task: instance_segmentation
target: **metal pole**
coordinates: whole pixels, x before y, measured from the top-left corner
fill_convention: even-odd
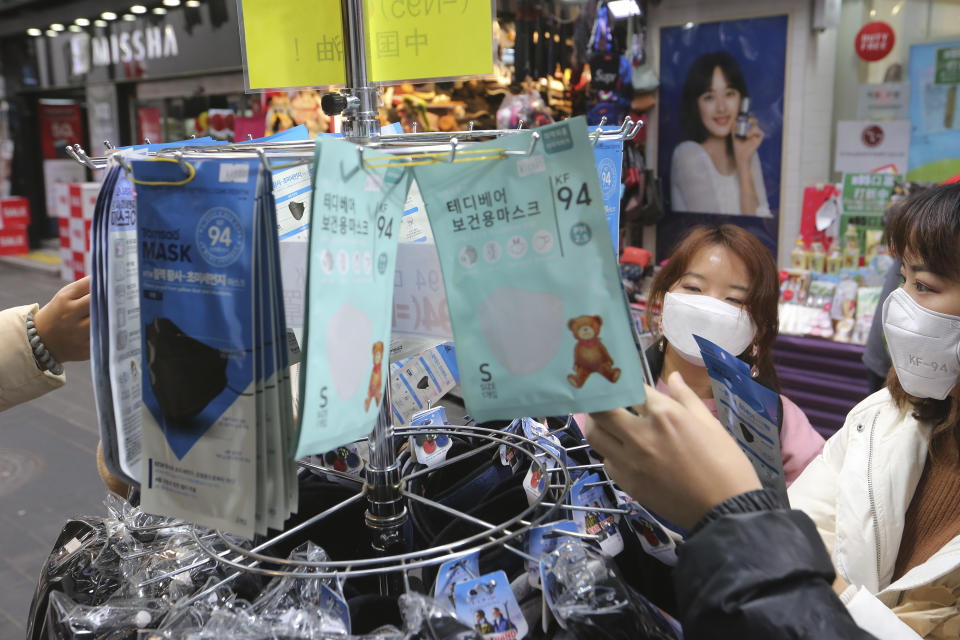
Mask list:
[[[343,124],[345,136],[352,139],[367,139],[380,137],[379,104],[379,88],[369,85],[366,70],[366,60],[363,0],[341,0],[341,7],[343,27],[343,50],[346,69],[346,87],[342,93],[346,100],[346,105],[342,112],[344,117]]]
[[[364,489],[368,500],[368,509],[365,515],[366,524],[372,535],[372,544],[376,550],[383,552],[403,543],[399,530],[407,520],[407,512],[404,500],[400,492],[401,472],[396,453],[391,413],[390,384],[388,377],[380,410],[375,427],[368,440],[369,446],[369,462],[366,469],[366,481]],[[383,369],[388,370],[389,366],[386,362]]]

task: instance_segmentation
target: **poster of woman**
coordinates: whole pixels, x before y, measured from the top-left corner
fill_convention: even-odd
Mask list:
[[[776,254],[780,190],[788,15],[666,27],[660,31],[661,88],[658,168],[663,178],[667,207],[672,213],[658,226],[658,248],[667,253],[680,233],[695,224],[722,222],[716,216],[751,230]]]

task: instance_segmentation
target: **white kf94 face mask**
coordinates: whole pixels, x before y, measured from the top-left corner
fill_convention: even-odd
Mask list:
[[[754,339],[756,332],[756,328],[748,312],[707,295],[675,293],[669,292],[665,295],[662,312],[662,331],[664,336],[684,359],[698,366],[705,366],[694,336],[695,334],[716,344],[726,351],[736,356],[744,352]]]
[[[945,399],[956,384],[960,375],[960,317],[932,311],[920,305],[902,288],[892,292],[884,303],[882,313],[884,335],[893,365],[902,388],[910,395],[919,398]]]

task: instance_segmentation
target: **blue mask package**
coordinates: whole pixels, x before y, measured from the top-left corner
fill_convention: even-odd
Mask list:
[[[392,164],[391,156],[359,151],[357,147],[339,139],[320,137],[315,157],[307,291],[308,299],[300,377],[300,431],[296,457],[328,451],[370,433],[379,411],[388,374],[393,283],[400,221],[409,181],[408,171]]]
[[[259,159],[189,160],[196,172],[192,180],[183,185],[184,172],[177,162],[132,161],[137,193],[141,311],[144,357],[142,507],[147,512],[165,514],[251,538],[254,531],[256,513],[258,436],[257,431],[255,322],[254,315],[256,227],[254,218]]]
[[[640,403],[644,400],[643,382],[602,199],[596,164],[583,118],[573,118],[564,122],[478,144],[461,151],[457,161],[418,166],[414,169],[437,245],[457,349],[457,358],[467,412],[478,421],[606,410]],[[532,153],[528,153],[535,135],[540,137]]]
[[[748,365],[715,344],[699,336],[694,336],[698,344],[711,381],[719,421],[731,433],[752,463],[764,487],[776,491],[786,500],[786,489],[779,430],[780,416],[780,403],[778,394],[753,380]]]
[[[619,251],[619,229],[621,190],[621,178],[623,158],[623,140],[618,137],[614,139],[599,139],[593,148],[601,195],[603,200],[608,227],[611,235],[615,256]],[[606,131],[617,131],[619,127],[608,126],[601,128]]]

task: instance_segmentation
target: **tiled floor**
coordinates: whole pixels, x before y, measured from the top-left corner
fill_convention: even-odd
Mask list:
[[[88,362],[65,364],[68,382],[66,386],[32,402],[0,413],[0,640],[23,640],[26,617],[39,570],[66,518],[77,513],[100,515],[105,512],[102,502],[106,492],[97,475],[95,457],[98,429]],[[33,302],[45,303],[63,284],[56,275],[0,263],[0,309]]]

